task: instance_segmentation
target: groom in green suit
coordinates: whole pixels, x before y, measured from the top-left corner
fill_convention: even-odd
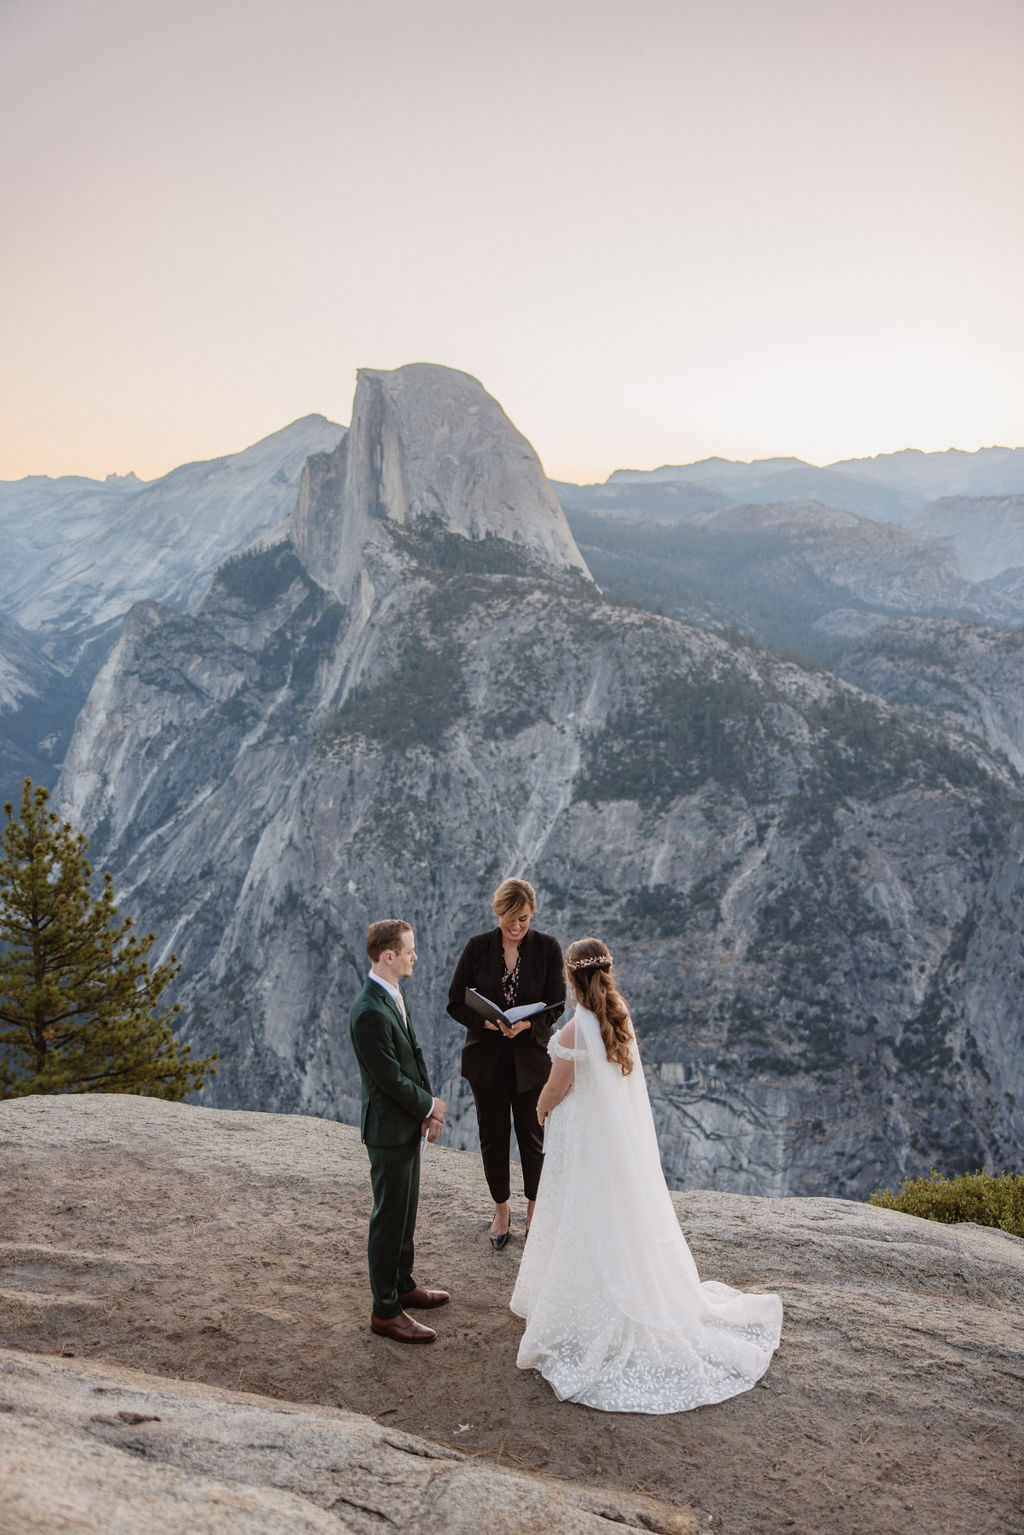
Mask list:
[[[413,929],[406,921],[390,919],[372,923],[368,931],[366,947],[371,963],[370,973],[350,1012],[350,1035],[361,1076],[361,1134],[369,1155],[374,1203],[369,1223],[368,1254],[372,1299],[371,1329],[377,1334],[408,1343],[430,1343],[437,1333],[406,1315],[406,1309],[431,1309],[449,1302],[446,1291],[421,1289],[413,1278],[414,1234],[418,1199],[421,1140],[437,1140],[443,1127],[446,1104],[432,1095],[424,1059],[414,1032],[401,982],[410,976],[416,960]]]

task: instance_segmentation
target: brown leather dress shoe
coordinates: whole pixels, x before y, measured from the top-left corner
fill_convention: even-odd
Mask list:
[[[400,1305],[414,1309],[431,1309],[445,1305],[449,1302],[450,1297],[448,1292],[441,1290],[427,1290],[417,1286],[411,1291],[397,1296]]]
[[[437,1335],[434,1330],[419,1323],[401,1312],[396,1317],[383,1319],[371,1314],[371,1330],[376,1334],[388,1337],[403,1343],[429,1343],[435,1340]]]

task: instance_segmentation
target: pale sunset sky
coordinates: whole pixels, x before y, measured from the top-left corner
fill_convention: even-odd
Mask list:
[[[311,411],[348,423],[356,368],[434,361],[474,373],[530,439],[552,477],[589,482],[620,468],[788,453],[819,463],[901,449],[1024,445],[1024,0],[523,0],[508,6],[458,0],[0,0],[0,281],[0,476],[128,473],[151,479],[186,461],[234,452]]]

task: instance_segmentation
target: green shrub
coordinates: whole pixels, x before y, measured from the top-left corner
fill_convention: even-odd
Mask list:
[[[928,1178],[905,1178],[901,1189],[894,1194],[890,1189],[877,1189],[870,1196],[870,1202],[875,1205],[950,1224],[965,1222],[994,1227],[1024,1238],[1024,1176],[1005,1172],[997,1175],[980,1171],[945,1178],[933,1169]]]

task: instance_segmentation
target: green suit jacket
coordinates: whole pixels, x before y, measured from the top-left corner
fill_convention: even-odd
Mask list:
[[[406,1028],[390,995],[373,980],[367,979],[350,1012],[350,1035],[361,1076],[361,1137],[368,1146],[399,1146],[416,1141],[433,1102],[425,1061],[411,1026]]]

